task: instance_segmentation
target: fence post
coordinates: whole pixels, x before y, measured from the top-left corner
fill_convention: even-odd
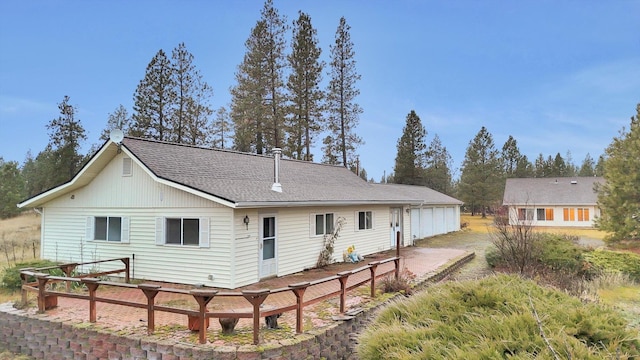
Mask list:
[[[44,313],[46,309],[45,301],[46,295],[46,285],[49,279],[49,275],[44,273],[37,273],[35,274],[38,284],[38,313]]]
[[[346,286],[348,279],[348,277],[353,273],[350,271],[344,271],[339,273],[338,273],[341,291],[340,296],[340,312],[342,315],[345,311],[346,295]]]
[[[243,290],[242,293],[246,300],[250,302],[253,306],[253,344],[257,345],[259,342],[260,306],[266,299],[270,293],[270,289],[259,289],[257,290]]]
[[[207,323],[206,314],[206,308],[208,304],[214,297],[218,292],[218,290],[204,289],[194,289],[189,292],[195,299],[198,303],[199,307],[198,322],[199,320],[199,340],[200,344],[206,344],[206,333],[207,327],[205,324]]]
[[[369,263],[369,268],[371,275],[371,285],[370,283],[371,291],[371,297],[375,299],[376,285],[376,270],[377,266],[381,263],[379,261],[376,261]]]
[[[139,284],[138,288],[143,292],[147,299],[147,308],[148,326],[147,332],[149,335],[153,333],[155,329],[155,309],[154,311],[155,304],[154,300],[161,286],[152,284]]]
[[[89,312],[90,312],[89,317],[90,317],[89,321],[92,323],[96,323],[96,300],[95,300],[97,288],[99,287],[99,279],[95,278],[81,278],[81,282],[86,285],[89,290],[89,303],[90,307]]]
[[[302,283],[297,283],[289,285],[289,287],[294,293],[296,297],[296,333],[302,333],[303,321],[303,310],[304,304],[303,297],[306,290],[309,285],[310,287],[310,282],[300,282]]]
[[[130,259],[128,258],[121,258],[120,260],[124,263],[125,269],[125,281],[126,283],[130,283]]]

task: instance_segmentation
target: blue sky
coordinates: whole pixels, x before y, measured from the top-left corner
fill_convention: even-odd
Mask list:
[[[482,126],[486,126],[500,149],[510,134],[515,137],[522,152],[532,160],[540,153],[546,156],[569,151],[578,166],[588,152],[596,159],[622,127],[628,125],[640,97],[640,1],[419,1],[415,0],[363,1],[337,0],[315,1],[274,0],[275,7],[292,23],[300,9],[311,16],[326,62],[340,16],[347,18],[355,48],[361,95],[357,100],[364,110],[357,130],[366,143],[358,149],[362,165],[376,181],[393,170],[397,142],[409,111],[416,110],[428,132],[427,144],[436,133],[453,156],[455,170],[460,168],[467,145]],[[68,94],[89,136],[83,150],[96,143],[109,115],[120,103],[131,111],[134,88],[143,77],[147,64],[160,48],[169,53],[182,41],[195,57],[195,64],[216,93],[211,101],[215,109],[230,102],[229,88],[235,84],[234,74],[245,53],[244,43],[259,17],[264,1],[133,1],[0,1],[0,157],[22,163],[28,150],[35,156],[49,142],[45,125],[58,115],[57,104]],[[318,146],[316,158],[322,157]]]

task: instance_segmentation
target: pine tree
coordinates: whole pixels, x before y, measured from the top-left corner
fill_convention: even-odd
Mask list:
[[[343,16],[336,31],[335,44],[331,46],[330,81],[327,91],[328,130],[329,134],[323,141],[323,162],[331,164],[341,164],[346,167],[354,160],[356,148],[364,142],[355,132],[362,110],[355,100],[360,92],[356,87],[356,82],[360,79],[360,75],[356,72],[353,45],[350,38],[350,27]]]
[[[121,103],[114,111],[108,115],[107,125],[102,131],[99,139],[103,142],[109,140],[110,132],[115,129],[119,129],[123,131],[124,134],[127,134],[132,120],[126,109]]]
[[[425,185],[434,190],[447,194],[453,194],[452,179],[452,173],[451,169],[452,163],[452,158],[446,148],[442,144],[438,135],[436,134],[427,149],[425,156],[425,181],[426,179]]]
[[[551,168],[550,175],[546,177],[563,177],[567,176],[567,168],[566,163],[562,156],[558,152],[552,161],[550,157],[548,161],[549,163]]]
[[[211,134],[212,140],[211,138],[212,146],[215,148],[225,149],[231,147],[231,143],[230,139],[232,135],[231,134],[232,125],[228,111],[225,107],[220,107],[216,112],[216,118],[212,125]]]
[[[598,189],[598,204],[602,211],[601,217],[596,220],[597,227],[611,234],[604,239],[611,243],[617,243],[624,240],[640,243],[640,113],[640,102],[636,108],[637,114],[631,118],[629,130],[623,128],[619,135],[615,138],[605,151],[606,156],[604,162],[604,177],[605,181]]]
[[[578,176],[585,177],[595,176],[595,163],[593,159],[590,155],[591,154],[587,153],[580,167],[578,174]]]
[[[394,172],[396,183],[402,184],[419,185],[424,185],[425,181],[424,160],[424,152],[426,148],[425,139],[426,131],[415,111],[411,110],[407,116],[403,132],[397,143],[397,154],[395,160]]]
[[[523,155],[517,163],[516,170],[513,177],[520,178],[534,177],[535,172],[534,169],[533,165],[528,159],[526,155]]]
[[[548,176],[546,175],[548,174],[544,173],[548,171],[545,159],[544,158],[542,153],[540,153],[536,159],[534,165],[534,169],[535,177],[540,178]]]
[[[60,111],[60,116],[50,121],[46,126],[49,132],[50,142],[49,142],[55,158],[55,172],[48,174],[52,180],[51,184],[57,185],[71,179],[82,166],[83,156],[79,153],[81,142],[86,140],[85,130],[80,120],[76,118],[76,111],[75,107],[69,104],[70,99],[69,96],[64,96],[63,101],[57,106]]]
[[[181,43],[172,51],[172,66],[173,70],[172,74],[176,97],[171,114],[171,124],[173,130],[172,141],[179,143],[186,143],[194,145],[202,145],[206,142],[209,119],[213,112],[209,105],[209,100],[213,94],[212,88],[203,80],[202,76],[193,63],[194,56],[186,48],[185,43]]]
[[[25,197],[25,183],[17,162],[13,161],[5,162],[1,156],[0,159],[0,219],[11,217],[20,214],[20,209],[15,205]]]
[[[504,172],[506,177],[514,177],[519,163],[522,158],[522,154],[521,154],[516,141],[510,134],[508,139],[505,143],[502,148],[501,159],[503,167]]]
[[[564,176],[568,177],[572,177],[577,175],[578,171],[577,167],[574,163],[571,152],[570,150],[567,150],[564,160],[565,162],[565,171]]]
[[[483,126],[473,140],[469,143],[462,166],[462,170],[459,187],[459,194],[466,205],[471,207],[472,215],[474,215],[477,207],[481,209],[482,217],[486,217],[486,212],[488,207],[497,203],[501,200],[502,192],[504,186],[498,153],[494,145],[492,136],[484,126]]]
[[[287,124],[288,139],[285,152],[289,157],[301,160],[312,161],[311,149],[314,139],[323,127],[322,113],[324,94],[319,85],[322,80],[322,71],[324,67],[324,62],[320,61],[321,50],[318,46],[316,31],[312,26],[310,17],[303,12],[299,12],[299,19],[294,22],[292,52],[288,57],[289,63],[292,70],[287,83],[291,99],[291,116]]]
[[[163,50],[161,48],[147,66],[146,72],[144,78],[140,81],[134,94],[133,121],[130,132],[130,135],[150,138],[162,141],[171,141],[173,129],[171,126],[171,116],[176,99],[175,84],[173,73],[173,66]]]
[[[287,30],[286,19],[278,14],[277,10],[273,6],[272,0],[267,0],[261,12],[261,18],[252,30],[250,38],[244,43],[247,48],[243,62],[239,66],[236,75],[237,84],[232,90],[232,100],[231,115],[236,128],[235,146],[237,150],[244,151],[252,150],[260,154],[273,147],[284,147],[284,120],[286,113],[286,100],[283,74],[286,64],[285,50],[286,46],[284,35]]]

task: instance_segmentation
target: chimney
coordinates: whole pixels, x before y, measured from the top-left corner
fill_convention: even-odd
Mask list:
[[[282,193],[282,187],[279,181],[280,162],[281,154],[281,149],[279,148],[273,148],[274,160],[274,182],[271,188],[272,191],[278,192]]]

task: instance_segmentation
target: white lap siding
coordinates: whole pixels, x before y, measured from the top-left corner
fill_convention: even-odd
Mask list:
[[[122,257],[136,257],[131,266],[136,278],[141,279],[195,284],[199,283],[221,287],[231,287],[233,249],[229,240],[233,234],[233,211],[229,208],[191,194],[155,182],[141,168],[134,165],[132,176],[122,176],[122,154],[104,168],[103,173],[85,187],[51,201],[44,206],[43,237],[42,254],[44,258],[66,262],[82,262]],[[209,248],[193,246],[156,245],[156,221],[158,217],[204,218],[209,220]],[[87,240],[87,218],[96,216],[128,217],[129,221],[129,243],[108,242],[99,240]],[[99,269],[105,271],[121,264],[100,264]],[[213,275],[213,281],[209,281],[209,275]]]

